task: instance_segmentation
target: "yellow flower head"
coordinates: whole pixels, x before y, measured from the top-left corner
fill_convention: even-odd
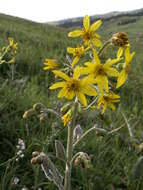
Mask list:
[[[130,46],[128,45],[125,49],[125,61],[123,70],[120,72],[118,77],[117,82],[116,88],[118,88],[124,84],[127,78],[128,74],[130,70],[130,63],[132,60],[135,54],[135,52],[131,53],[130,52]]]
[[[66,81],[58,82],[56,83],[51,86],[50,89],[53,90],[58,88],[62,88],[59,93],[58,96],[60,98],[65,97],[67,99],[71,100],[76,96],[82,105],[87,106],[87,101],[85,95],[85,94],[91,96],[96,96],[97,94],[96,89],[91,86],[93,83],[93,78],[89,77],[85,77],[80,79],[80,72],[78,67],[74,69],[73,77],[70,77],[61,71],[55,70],[53,72],[56,76],[60,76],[59,77],[64,79]]]
[[[58,66],[58,65],[55,59],[45,59],[44,65],[46,66],[42,69],[45,70],[49,70],[49,69],[53,70],[57,68]]]
[[[75,30],[71,32],[69,32],[68,36],[71,37],[82,37],[85,45],[87,46],[91,46],[94,45],[98,47],[101,47],[102,45],[101,41],[100,40],[100,36],[96,33],[95,32],[100,26],[102,23],[102,21],[100,20],[97,21],[91,25],[90,24],[90,18],[87,14],[83,19],[83,29],[81,30]]]
[[[114,77],[118,77],[118,72],[115,68],[111,67],[119,61],[118,57],[117,59],[108,59],[105,64],[103,64],[101,63],[97,53],[95,49],[93,51],[94,59],[94,63],[90,62],[86,62],[85,64],[86,68],[84,67],[80,69],[81,73],[86,74],[90,74],[88,75],[94,78],[95,78],[95,83],[97,83],[98,87],[101,92],[103,92],[104,89],[107,93],[109,91],[108,82],[108,76]]]
[[[101,106],[102,108],[102,115],[104,113],[107,108],[108,107],[113,110],[115,110],[115,106],[114,103],[116,103],[120,101],[120,97],[121,96],[117,95],[111,91],[112,92],[108,92],[110,93],[103,95],[102,93],[98,99],[97,106],[98,104],[98,110]]]
[[[72,119],[72,114],[70,109],[67,113],[62,116],[62,120],[64,124],[65,127]]]
[[[68,46],[67,51],[69,54],[73,54],[74,58],[73,62],[72,63],[72,67],[76,66],[74,65],[77,64],[80,58],[80,57],[84,55],[85,50],[83,46],[75,48],[69,47]]]
[[[18,48],[18,43],[14,43],[14,42],[13,38],[9,37],[8,40],[9,38],[9,44],[10,48],[14,49],[16,51]]]

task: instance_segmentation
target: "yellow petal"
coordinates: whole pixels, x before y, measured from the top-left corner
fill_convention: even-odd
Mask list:
[[[78,69],[81,75],[87,75],[89,73],[89,69],[86,67],[78,67]]]
[[[80,58],[81,57],[76,56],[73,61],[72,64],[72,68],[77,64]]]
[[[81,31],[83,30],[75,30],[73,31],[68,33],[68,37],[77,37],[81,36],[83,32]]]
[[[98,56],[97,52],[94,48],[93,51],[94,60],[96,64],[100,64],[100,60]]]
[[[48,67],[44,67],[43,70],[49,70],[50,68],[50,66],[46,66]]]
[[[113,103],[108,103],[108,107],[113,110],[117,109],[116,108]]]
[[[74,52],[75,48],[68,47],[67,50],[68,53],[70,54],[74,54]]]
[[[58,94],[58,98],[60,98],[65,97],[67,93],[67,89],[65,88],[63,88],[63,90],[62,88]]]
[[[117,88],[118,88],[124,84],[127,78],[127,74],[128,75],[125,71],[126,70],[122,70],[119,75],[117,81],[116,89]]]
[[[83,20],[83,25],[85,30],[88,31],[90,26],[90,19],[88,15],[86,15]]]
[[[81,67],[76,67],[74,70],[73,77],[74,79],[78,79],[79,78],[81,73],[80,68]]]
[[[66,83],[64,82],[57,82],[48,88],[51,90],[53,90],[59,88],[64,87]]]
[[[120,58],[123,54],[123,52],[124,48],[122,47],[121,46],[117,52],[117,58]]]
[[[105,114],[104,113],[107,108],[107,104],[108,103],[104,102],[102,112],[101,114]]]
[[[91,25],[90,29],[91,31],[95,31],[101,26],[102,22],[103,21],[99,20],[97,21]]]
[[[97,92],[96,89],[90,86],[85,86],[83,90],[83,94],[84,93],[89,96],[97,96]]]
[[[109,91],[108,82],[108,78],[104,75],[100,75],[96,77],[96,80],[99,87],[99,89],[101,92],[102,94],[104,88],[107,93]]]
[[[67,98],[69,100],[73,99],[74,95],[75,97],[75,92],[71,90],[72,91],[67,91],[66,96],[65,94],[65,98]]]
[[[55,70],[53,72],[55,75],[60,77],[66,80],[66,81],[70,80],[70,77],[61,71]]]
[[[87,105],[87,103],[86,98],[84,94],[80,92],[77,92],[76,94],[78,99],[82,105],[86,107]]]
[[[110,67],[115,64],[119,62],[121,59],[117,58],[118,59],[108,59],[104,65],[104,67],[107,67],[105,68]]]
[[[102,47],[102,43],[99,39],[95,38],[93,38],[92,41],[93,44],[98,47]]]
[[[111,67],[107,68],[106,67],[105,71],[108,76],[117,77],[118,77],[119,73],[115,68],[109,68]]]

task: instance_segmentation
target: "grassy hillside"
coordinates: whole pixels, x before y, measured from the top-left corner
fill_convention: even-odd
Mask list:
[[[19,47],[16,59],[16,73],[14,82],[9,78],[9,74],[1,64],[0,67],[0,156],[0,190],[22,189],[25,185],[30,190],[37,190],[39,186],[45,190],[55,190],[55,186],[48,181],[39,167],[33,167],[30,163],[31,155],[32,151],[37,150],[41,151],[44,147],[45,152],[52,153],[54,150],[54,139],[49,138],[55,133],[55,128],[63,128],[61,122],[55,121],[55,118],[51,115],[48,116],[48,122],[40,124],[39,119],[35,117],[27,121],[22,118],[24,111],[30,108],[37,102],[41,102],[48,107],[54,107],[54,109],[59,110],[62,101],[56,101],[54,93],[49,92],[48,88],[53,78],[52,74],[42,71],[43,62],[46,57],[59,59],[61,66],[65,60],[66,47],[75,45],[77,41],[72,39],[68,39],[67,33],[70,29],[61,28],[33,22],[13,17],[0,14],[0,48],[8,43],[7,37],[13,37],[18,43]],[[130,181],[130,176],[131,170],[138,157],[142,154],[137,155],[135,150],[131,145],[127,128],[123,128],[121,132],[109,137],[98,137],[96,133],[91,134],[77,149],[87,152],[91,155],[94,167],[87,171],[82,168],[73,168],[73,178],[72,182],[74,189],[78,190],[127,189]],[[103,41],[108,39],[114,33],[121,31],[127,32],[131,41],[132,51],[136,51],[136,55],[132,63],[132,67],[129,79],[124,88],[120,90],[121,98],[121,109],[129,120],[135,137],[140,144],[143,140],[142,128],[143,108],[142,110],[143,102],[143,58],[142,54],[143,38],[143,16],[136,17],[134,22],[129,21],[133,17],[125,16],[120,17],[104,22],[98,33],[103,37]],[[112,129],[120,126],[125,122],[119,111],[115,112],[109,112],[105,115],[105,119],[98,117],[98,113],[94,112],[82,115],[78,118],[83,129],[89,128],[96,123],[106,129]],[[26,144],[25,157],[17,162],[14,161],[6,162],[15,155],[18,138],[22,138]],[[65,138],[67,128],[56,137],[56,139],[62,139],[63,144],[66,145]],[[12,185],[14,177],[17,177],[21,180],[16,188]],[[62,163],[61,166],[60,170],[62,171]]]

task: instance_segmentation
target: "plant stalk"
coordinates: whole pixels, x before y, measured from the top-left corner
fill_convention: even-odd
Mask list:
[[[77,111],[77,102],[75,102],[73,113],[73,119],[71,125],[68,125],[68,133],[67,142],[66,157],[66,161],[65,176],[64,186],[64,190],[71,190],[71,176],[72,164],[71,162],[73,154],[73,130],[75,126],[76,117]]]

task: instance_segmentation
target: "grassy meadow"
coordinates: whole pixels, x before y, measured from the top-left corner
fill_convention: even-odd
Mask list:
[[[5,64],[0,65],[0,190],[20,190],[25,187],[25,189],[30,190],[56,190],[55,185],[47,180],[40,166],[33,166],[30,161],[32,152],[36,150],[55,155],[55,139],[60,140],[66,147],[66,140],[67,128],[51,114],[48,115],[48,119],[44,122],[40,122],[38,117],[34,116],[27,120],[22,119],[24,112],[32,107],[35,103],[39,102],[43,103],[46,107],[59,111],[62,104],[65,100],[56,100],[57,93],[49,90],[49,86],[53,83],[54,78],[52,73],[43,71],[43,63],[46,57],[57,59],[61,65],[66,62],[66,49],[68,46],[73,47],[80,41],[67,38],[67,34],[70,29],[62,28],[45,24],[37,23],[13,17],[0,14],[0,48],[4,46],[8,43],[8,37],[12,37],[18,44],[18,50],[15,59],[15,77],[12,82],[11,75],[9,67]],[[103,37],[103,41],[108,40],[115,32],[123,31],[127,33],[131,43],[132,51],[136,52],[135,56],[132,63],[128,81],[120,90],[121,101],[116,111],[112,112],[109,109],[102,118],[98,111],[93,111],[81,113],[78,117],[78,122],[84,131],[96,124],[100,127],[110,131],[118,127],[125,125],[121,130],[109,136],[101,136],[94,132],[87,137],[77,146],[76,150],[86,152],[91,156],[92,164],[93,167],[87,170],[79,167],[73,167],[72,176],[72,184],[73,190],[125,190],[123,189],[136,190],[143,189],[142,183],[138,180],[135,186],[132,185],[132,173],[140,173],[138,179],[143,176],[143,165],[135,172],[133,168],[138,159],[142,156],[142,151],[137,152],[137,148],[143,141],[143,58],[142,54],[143,40],[143,16],[137,17],[135,22],[130,22],[134,17],[123,16],[125,17],[114,18],[108,21],[104,22],[98,32]],[[24,153],[24,157],[15,162],[14,158],[17,150],[16,148],[19,138],[23,139],[26,145]],[[58,161],[53,156],[53,160],[64,177],[64,166],[62,162]],[[131,140],[127,126],[129,124],[134,136]],[[15,177],[19,178],[18,184],[14,185],[13,181]],[[55,130],[64,129],[55,137]],[[104,51],[105,57],[108,52]],[[124,113],[125,119],[121,113]],[[110,47],[110,51],[114,50]]]

